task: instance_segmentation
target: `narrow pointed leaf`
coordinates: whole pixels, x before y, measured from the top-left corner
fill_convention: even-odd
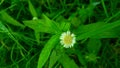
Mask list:
[[[91,25],[90,27],[89,25],[90,28],[86,28],[89,29],[85,31],[89,31],[82,34],[80,34],[77,38],[77,40],[81,40],[84,39],[89,38],[100,33],[102,33],[108,30],[110,30],[116,27],[120,26],[120,20],[117,21],[111,23],[107,23],[98,27],[94,26],[96,25],[92,25],[95,27],[97,28],[95,28],[93,29]],[[91,28],[92,30],[90,30]],[[84,33],[84,30],[83,31]]]
[[[56,35],[50,38],[50,39],[46,44],[42,50],[42,52],[40,54],[38,62],[37,68],[43,68],[44,65],[48,59],[50,55],[51,51],[58,42],[58,39],[59,37],[60,36]]]
[[[56,51],[53,50],[52,55],[51,53],[49,64],[49,68],[52,68],[60,57],[60,55],[57,55]]]
[[[31,0],[28,0],[29,7],[29,11],[30,11],[33,17],[37,17],[37,15],[36,11],[34,7],[30,1]]]

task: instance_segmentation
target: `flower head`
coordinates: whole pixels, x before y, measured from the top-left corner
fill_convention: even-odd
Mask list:
[[[60,37],[60,41],[61,39],[60,43],[64,46],[62,47],[69,48],[73,47],[73,45],[74,45],[76,41],[75,40],[75,36],[72,32],[71,34],[70,31],[69,31],[62,33]]]

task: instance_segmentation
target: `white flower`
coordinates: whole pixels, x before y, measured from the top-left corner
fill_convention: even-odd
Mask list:
[[[76,41],[75,35],[73,33],[69,33],[71,32],[69,31],[62,33],[60,37],[60,41],[61,39],[60,43],[64,46],[62,47],[69,48],[73,47]]]

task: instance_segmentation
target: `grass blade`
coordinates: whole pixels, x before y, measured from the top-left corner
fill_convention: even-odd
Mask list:
[[[26,27],[24,25],[20,23],[16,20],[14,19],[4,11],[1,11],[0,14],[1,17],[0,18],[10,24],[17,26],[19,26],[23,28]]]
[[[37,17],[37,14],[34,7],[30,1],[30,0],[28,2],[29,6],[29,10],[31,13],[33,17]]]

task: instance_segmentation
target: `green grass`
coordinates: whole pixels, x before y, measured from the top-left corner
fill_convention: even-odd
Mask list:
[[[120,1],[118,0],[0,0],[0,68],[119,68],[120,66],[120,6],[119,8]],[[68,30],[75,34],[76,38],[76,42],[73,48],[64,48],[60,43],[60,39],[59,39],[62,33],[68,31]]]

